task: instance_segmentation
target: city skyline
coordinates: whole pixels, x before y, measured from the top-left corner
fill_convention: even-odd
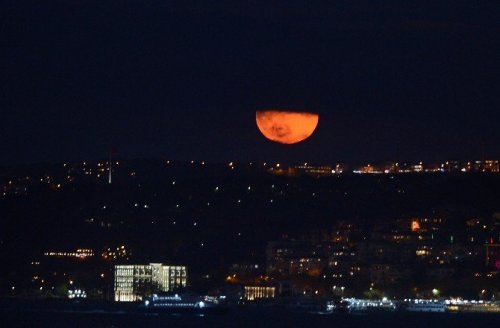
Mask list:
[[[0,264],[0,310],[3,326],[90,326],[94,327],[149,326],[222,326],[359,327],[374,326],[485,327],[497,325],[500,313],[500,55],[500,2],[477,0],[409,1],[393,0],[279,1],[103,0],[5,0],[0,2]]]

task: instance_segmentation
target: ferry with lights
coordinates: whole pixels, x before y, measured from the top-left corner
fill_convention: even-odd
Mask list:
[[[447,306],[444,301],[430,300],[416,300],[413,302],[411,302],[407,305],[406,310],[410,312],[428,312],[443,313],[447,311]]]
[[[190,294],[185,294],[181,295],[177,294],[171,295],[164,295],[154,294],[150,297],[145,299],[143,303],[140,307],[144,312],[151,313],[175,313],[194,312],[198,313],[213,312],[223,312],[227,309],[224,305],[224,297],[218,297],[202,296]]]

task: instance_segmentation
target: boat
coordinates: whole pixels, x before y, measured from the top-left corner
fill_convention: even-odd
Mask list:
[[[183,312],[192,313],[190,312],[197,313],[216,312],[227,309],[222,305],[219,298],[189,294],[185,294],[181,295],[177,294],[170,294],[162,295],[154,294],[150,297],[146,298],[139,308],[147,313],[178,313]]]
[[[327,302],[327,311],[341,313],[347,313],[357,315],[362,315],[370,313],[391,312],[396,310],[396,306],[393,301],[384,298],[380,300],[357,299],[351,298],[343,299],[339,301],[333,301]]]
[[[446,307],[447,309],[445,302],[441,301],[425,300],[416,300],[413,302],[408,304],[406,310],[412,312],[431,312],[442,313],[446,312]]]

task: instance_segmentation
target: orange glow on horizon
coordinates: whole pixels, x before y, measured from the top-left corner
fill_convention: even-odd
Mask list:
[[[318,114],[305,112],[297,112],[274,110],[256,111],[256,122],[260,131],[267,139],[284,144],[294,144],[302,141],[310,137],[316,128],[319,120]]]

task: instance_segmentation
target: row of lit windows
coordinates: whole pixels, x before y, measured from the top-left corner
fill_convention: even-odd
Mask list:
[[[44,256],[63,257],[76,257],[81,258],[94,256],[94,254],[92,250],[88,249],[79,249],[75,252],[46,252],[45,251]]]
[[[245,297],[247,300],[251,300],[267,298],[274,298],[275,296],[276,288],[274,287],[249,286],[248,286],[244,286],[244,293]]]

